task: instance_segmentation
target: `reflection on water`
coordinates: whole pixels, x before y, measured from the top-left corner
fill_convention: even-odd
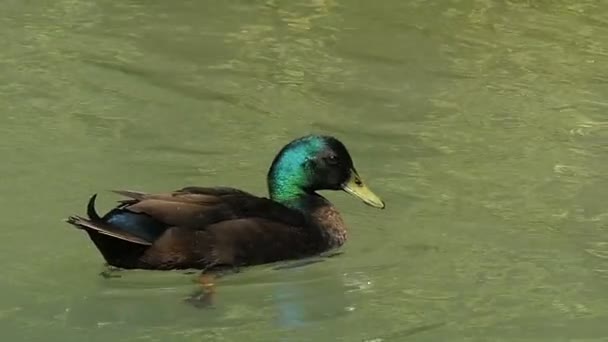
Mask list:
[[[5,210],[0,256],[5,262],[0,283],[0,330],[10,341],[205,340],[362,341],[439,340],[603,340],[607,334],[608,216],[606,209],[608,125],[606,110],[608,7],[596,1],[389,1],[382,4],[325,0],[206,3],[195,1],[165,2],[125,2],[61,0],[52,3],[18,2],[6,6],[0,28],[6,37],[0,60],[5,82],[0,84],[1,186],[0,206]],[[267,166],[282,143],[312,131],[335,134],[349,146],[358,166],[389,205],[383,213],[371,212],[343,194],[326,194],[340,208],[352,230],[343,254],[320,263],[294,268],[259,267],[220,280],[217,307],[202,311],[182,302],[195,289],[194,276],[176,272],[126,272],[111,280],[99,276],[103,262],[86,237],[61,222],[66,215],[84,211],[84,202],[92,192],[100,192],[100,205],[107,209],[116,198],[103,189],[166,190],[189,185],[231,185],[264,195]]]

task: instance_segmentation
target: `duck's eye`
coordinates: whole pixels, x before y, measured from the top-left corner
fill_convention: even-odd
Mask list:
[[[339,163],[339,159],[337,155],[329,155],[326,159],[327,164],[332,165],[337,165]]]

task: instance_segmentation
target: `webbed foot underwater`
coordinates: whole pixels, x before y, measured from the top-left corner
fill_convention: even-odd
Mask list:
[[[85,231],[109,265],[127,269],[193,269],[209,270],[219,267],[239,267],[307,257],[341,246],[347,238],[347,229],[337,209],[326,199],[317,193],[318,190],[342,190],[358,198],[370,206],[382,209],[386,205],[362,181],[345,146],[338,139],[328,136],[311,135],[294,140],[282,148],[274,159],[267,176],[269,198],[259,197],[238,189],[225,187],[187,187],[173,192],[153,194],[130,191],[114,191],[126,198],[104,216],[98,215],[95,208],[95,195],[88,201],[87,218],[72,215],[67,221],[74,226]]]

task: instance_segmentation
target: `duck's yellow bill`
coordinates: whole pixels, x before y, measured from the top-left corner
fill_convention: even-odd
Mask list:
[[[342,189],[346,192],[362,200],[366,204],[373,207],[383,209],[385,208],[385,203],[364,184],[360,177],[355,170],[351,170],[351,175],[349,179],[342,185]]]

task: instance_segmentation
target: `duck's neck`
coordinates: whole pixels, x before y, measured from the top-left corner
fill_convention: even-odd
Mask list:
[[[268,182],[269,194],[271,199],[293,209],[301,211],[305,210],[306,206],[307,200],[312,194],[305,190],[302,185],[302,181],[296,176],[292,176],[280,174],[269,175]]]
[[[307,197],[311,195],[315,191],[308,191],[310,182],[310,177],[306,169],[302,166],[305,160],[305,155],[302,151],[289,149],[277,155],[268,173],[267,180],[270,198],[293,209],[302,210]]]
[[[335,207],[326,199],[313,191],[305,191],[297,177],[270,177],[269,173],[268,186],[269,184],[269,194],[271,199],[299,212],[303,213],[319,230],[325,243],[322,249],[325,250],[341,246],[346,241],[347,235],[346,226],[339,213]]]

